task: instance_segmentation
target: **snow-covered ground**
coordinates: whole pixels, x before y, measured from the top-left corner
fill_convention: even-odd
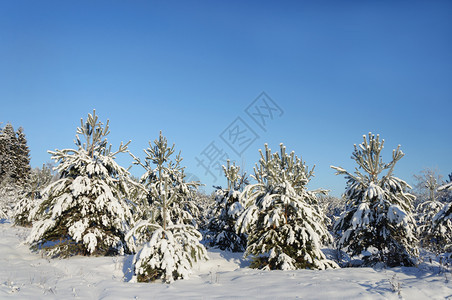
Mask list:
[[[132,257],[73,257],[69,259],[50,259],[31,252],[23,242],[29,230],[4,223],[0,225],[0,299],[8,298],[27,299],[178,299],[242,298],[289,299],[301,298],[310,299],[452,299],[452,280],[450,272],[439,272],[437,265],[424,263],[419,268],[399,268],[378,270],[370,268],[351,268],[321,271],[304,270],[292,271],[261,271],[248,268],[241,255],[215,250],[209,250],[210,260],[195,266],[193,275],[189,279],[177,281],[171,284],[153,283],[148,284],[130,282],[129,268]]]

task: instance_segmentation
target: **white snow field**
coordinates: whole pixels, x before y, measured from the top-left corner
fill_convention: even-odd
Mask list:
[[[235,298],[248,299],[427,299],[452,299],[452,280],[450,272],[441,272],[437,264],[423,263],[417,268],[399,268],[378,270],[370,268],[350,268],[320,271],[305,270],[291,271],[265,271],[250,269],[242,258],[242,254],[237,254],[216,250],[209,250],[210,261],[196,265],[189,279],[176,281],[172,284],[156,283],[134,283],[128,271],[133,256],[120,257],[74,257],[67,259],[50,259],[30,251],[24,241],[30,229],[15,227],[8,223],[1,223],[0,228],[0,299],[10,298],[23,299],[214,299],[227,299]]]

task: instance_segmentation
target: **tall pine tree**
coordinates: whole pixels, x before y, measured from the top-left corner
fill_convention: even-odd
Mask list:
[[[85,255],[111,255],[128,251],[124,239],[125,234],[128,230],[131,217],[130,209],[125,199],[128,193],[127,188],[128,174],[127,170],[117,164],[114,157],[118,154],[127,151],[127,145],[121,144],[118,151],[112,153],[106,137],[109,133],[108,120],[105,125],[99,121],[95,111],[89,115],[86,121],[81,120],[81,125],[77,128],[76,143],[78,149],[69,149],[49,151],[53,158],[58,164],[56,168],[61,175],[59,180],[49,185],[43,192],[43,197],[31,212],[29,218],[35,221],[27,241],[35,249],[45,249],[48,255],[65,257],[78,254]],[[83,144],[79,135],[84,136]]]
[[[331,166],[337,171],[336,175],[343,174],[347,180],[347,186],[344,195],[347,201],[345,210],[335,224],[334,229],[337,234],[341,236],[338,242],[338,247],[347,251],[353,256],[364,254],[364,265],[373,265],[380,261],[389,266],[414,266],[418,254],[417,243],[415,236],[414,220],[411,213],[412,201],[416,198],[407,192],[411,187],[404,181],[393,175],[395,164],[405,155],[399,148],[393,150],[392,159],[389,163],[383,163],[381,156],[384,142],[379,137],[369,133],[367,138],[363,135],[363,143],[358,146],[354,145],[354,150],[352,157],[359,166],[353,175],[342,168]]]
[[[30,179],[30,161],[29,152],[26,139],[22,127],[15,133],[13,126],[9,123],[0,131],[0,209],[3,213],[3,217],[9,217],[12,215],[14,206],[16,205],[17,199],[25,196],[27,187]]]
[[[16,134],[12,125],[9,122],[2,130],[0,136],[0,183],[3,183],[5,181],[10,181],[15,183],[17,179],[16,160],[17,160],[16,153],[16,148],[18,143]]]
[[[20,127],[16,133],[17,137],[17,144],[15,148],[16,155],[15,155],[17,159],[16,162],[17,181],[21,184],[25,184],[29,181],[31,172],[30,161],[29,149],[27,145],[27,141],[22,127]]]
[[[333,241],[326,228],[324,215],[318,204],[316,193],[321,191],[307,191],[307,185],[313,175],[313,170],[309,170],[299,157],[295,156],[294,152],[286,153],[286,149],[281,143],[279,152],[272,154],[270,149],[265,144],[265,152],[259,151],[261,156],[259,162],[254,169],[256,184],[248,185],[241,196],[245,209],[239,218],[237,224],[238,232],[248,234],[247,246],[245,254],[255,256],[251,266],[257,268],[290,270],[303,268],[316,269],[337,268],[336,263],[327,259],[321,250],[323,244]]]

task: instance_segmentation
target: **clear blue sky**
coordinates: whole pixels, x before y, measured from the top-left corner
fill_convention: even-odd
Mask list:
[[[266,141],[275,152],[281,141],[310,165],[316,165],[316,175],[309,188],[321,187],[332,190],[333,195],[341,195],[345,186],[344,177],[335,176],[329,165],[339,165],[351,171],[356,167],[350,158],[354,143],[360,143],[363,135],[370,131],[380,134],[386,141],[385,158],[389,158],[393,150],[399,143],[406,154],[396,169],[397,176],[411,182],[414,174],[425,168],[437,168],[444,176],[452,171],[452,144],[451,123],[452,101],[452,1],[115,1],[17,1],[0,1],[0,122],[24,127],[34,167],[51,160],[47,150],[72,147],[79,120],[95,108],[102,121],[110,118],[111,132],[109,140],[115,148],[122,141],[132,140],[130,150],[140,157],[148,141],[156,138],[160,129],[181,152],[188,171],[208,186],[225,184],[223,180],[216,180],[199,165],[196,158],[205,160],[213,145],[250,171],[258,158],[258,151]],[[247,114],[246,108],[251,105],[251,110],[262,101],[253,102],[264,91],[281,110],[271,110],[273,118],[255,119],[267,122],[262,128]],[[132,159],[125,155],[117,158],[124,167],[130,165]],[[242,131],[246,136],[229,135],[228,129]],[[225,141],[235,144],[237,155]],[[142,171],[134,167],[131,172],[138,176]]]

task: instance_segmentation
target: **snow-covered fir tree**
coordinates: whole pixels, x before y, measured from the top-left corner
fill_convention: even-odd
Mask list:
[[[441,185],[438,189],[439,192],[444,194],[445,195],[441,195],[446,201],[448,200],[452,200],[451,198],[452,188],[452,173],[448,175],[449,178],[445,183]]]
[[[22,127],[15,133],[13,126],[8,123],[0,132],[0,209],[3,218],[9,218],[13,216],[14,211],[14,207],[17,203],[17,199],[22,197],[26,192],[26,187],[28,184],[30,173],[30,160],[28,147]]]
[[[6,180],[12,179],[14,183],[16,179],[16,165],[15,160],[17,159],[15,149],[17,145],[17,137],[13,127],[9,122],[0,132],[0,183]]]
[[[429,201],[434,199],[442,201],[443,192],[438,191],[437,189],[441,184],[443,176],[439,174],[437,170],[427,168],[420,171],[419,174],[413,175],[414,181],[413,188],[411,193],[417,197],[413,204],[417,208],[422,202]]]
[[[196,205],[198,213],[196,219],[195,219],[197,227],[203,234],[204,239],[208,233],[208,226],[210,221],[214,216],[214,212],[216,208],[216,203],[215,199],[216,195],[215,192],[210,193],[210,194],[201,189],[199,189],[193,193],[193,198]]]
[[[417,240],[415,236],[414,219],[411,212],[414,196],[407,192],[410,187],[406,182],[393,175],[395,165],[404,155],[399,145],[397,149],[393,150],[392,159],[389,163],[383,163],[381,157],[384,141],[369,132],[369,137],[363,136],[363,143],[358,146],[354,145],[354,150],[352,157],[358,165],[353,175],[342,168],[331,166],[337,171],[335,175],[344,174],[347,180],[347,186],[344,195],[347,202],[345,210],[335,224],[334,229],[341,237],[337,246],[354,256],[364,254],[364,265],[371,265],[381,262],[389,266],[413,266],[418,255]]]
[[[438,187],[438,199],[443,203],[448,203],[452,201],[452,174],[451,172],[448,176],[448,180],[442,183],[440,187]]]
[[[17,144],[15,148],[16,156],[16,169],[18,182],[21,184],[27,184],[29,179],[31,171],[29,149],[27,145],[27,141],[22,127],[20,127],[16,133],[17,137]]]
[[[244,209],[239,200],[241,192],[247,183],[246,177],[244,174],[240,174],[240,167],[239,167],[227,160],[227,166],[222,166],[227,180],[227,189],[217,188],[215,195],[216,207],[213,213],[213,216],[209,222],[208,228],[209,232],[210,246],[217,247],[223,250],[227,250],[235,252],[240,252],[245,251],[246,245],[246,235],[242,233],[237,233],[235,229],[235,225],[238,218]]]
[[[134,224],[139,221],[146,218],[145,213],[146,215],[146,206],[147,200],[146,193],[143,189],[142,185],[140,183],[140,178],[139,178],[132,175],[128,177],[131,179],[127,182],[129,199],[128,202],[131,209],[133,220]]]
[[[26,183],[29,178],[31,168],[30,167],[30,162],[29,151],[23,128],[20,128],[16,133],[13,127],[9,122],[2,130],[0,134],[0,181],[12,179],[13,184],[20,185]]]
[[[307,191],[307,185],[313,175],[313,169],[309,170],[305,163],[292,152],[288,155],[285,148],[281,143],[279,152],[272,154],[270,149],[265,144],[265,152],[260,151],[261,158],[254,168],[254,178],[258,183],[247,186],[241,196],[245,209],[237,221],[237,228],[239,233],[246,233],[248,237],[245,255],[254,257],[251,267],[258,268],[290,270],[303,268],[318,269],[335,268],[338,264],[327,259],[321,250],[323,243],[330,243],[332,239],[324,223],[325,217],[318,203],[316,194],[323,191]]]
[[[319,203],[319,204],[327,218],[326,222],[328,230],[332,230],[334,223],[339,217],[339,216],[344,209],[345,204],[345,200],[341,196],[340,198],[329,195],[319,195],[318,199]]]
[[[170,185],[174,187],[171,191],[177,201],[167,202],[168,208],[167,212],[170,214],[169,219],[175,224],[191,224],[196,226],[196,218],[199,213],[198,207],[194,200],[196,190],[199,185],[197,182],[185,182],[186,176],[184,170],[180,163],[183,159],[178,153],[173,161],[169,159],[166,165],[160,168],[167,167],[163,172],[168,175],[171,181]],[[149,192],[155,190],[156,181],[158,177],[151,166],[153,162],[147,156],[144,163],[137,157],[130,153],[134,160],[134,164],[147,168],[145,173],[137,180],[133,181],[133,186],[131,189],[135,195],[131,197],[137,205],[135,220],[148,220],[154,218],[156,222],[163,222],[163,215],[158,206],[153,205],[158,196],[154,195]],[[144,151],[148,156],[149,150],[155,150],[150,148]],[[169,147],[171,154],[175,153],[173,149]],[[160,135],[159,137],[166,141],[166,138]]]
[[[130,210],[126,201],[127,189],[128,171],[116,163],[115,156],[120,153],[127,151],[127,145],[120,144],[118,151],[112,153],[106,137],[109,133],[109,121],[104,125],[98,118],[95,111],[88,115],[86,122],[81,119],[81,126],[77,128],[76,143],[78,149],[69,149],[49,151],[53,158],[58,164],[56,168],[62,178],[48,186],[42,191],[42,198],[32,210],[29,216],[30,220],[35,220],[27,242],[31,244],[32,249],[45,249],[48,255],[64,257],[80,254],[85,255],[111,255],[128,252],[124,239],[125,234],[128,230],[131,217]],[[79,134],[83,137],[85,142],[81,140]]]
[[[417,200],[418,204],[416,210],[417,212],[416,217],[418,224],[417,231],[421,246],[429,249],[438,254],[442,251],[443,248],[440,242],[442,238],[441,234],[433,229],[433,217],[445,206],[438,198],[438,191],[440,178],[433,170],[423,170],[420,175],[414,175],[418,182],[415,186],[417,191]]]
[[[193,264],[199,260],[207,259],[207,251],[201,243],[202,235],[193,225],[190,210],[193,206],[190,204],[192,192],[200,184],[193,182],[185,182],[184,168],[180,164],[182,160],[179,152],[174,161],[171,157],[175,146],[169,147],[167,140],[160,131],[159,138],[154,141],[154,145],[149,143],[150,147],[144,151],[146,155],[144,162],[132,155],[136,164],[144,168],[145,172],[141,179],[145,202],[141,205],[143,213],[142,218],[127,235],[126,240],[131,250],[137,253],[133,259],[134,274],[138,282],[148,282],[161,279],[165,282],[171,282],[177,279],[185,278],[190,274]]]
[[[21,199],[19,200],[14,208],[14,224],[16,225],[28,227],[31,226],[33,221],[29,217],[31,211],[42,197],[42,192],[52,181],[53,183],[55,177],[49,165],[43,165],[42,168],[36,168],[32,170],[30,176],[30,180],[26,183],[24,187],[24,191],[21,195]]]
[[[21,193],[19,188],[11,177],[5,177],[0,183],[0,219],[11,219],[14,207],[17,200]]]
[[[449,200],[439,212],[434,216],[432,221],[431,232],[437,239],[437,246],[439,250],[443,253],[448,253],[450,258],[452,255],[452,199],[449,198]],[[447,182],[438,188],[438,191],[448,191],[452,192],[452,176],[449,176],[449,182]]]

